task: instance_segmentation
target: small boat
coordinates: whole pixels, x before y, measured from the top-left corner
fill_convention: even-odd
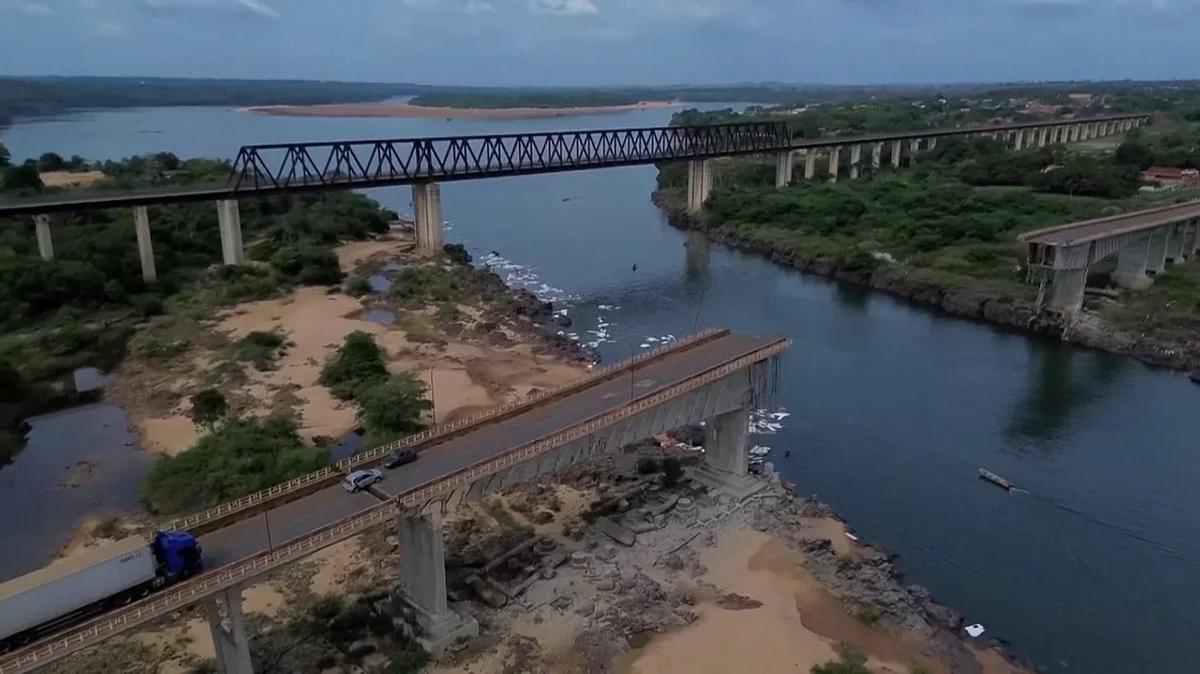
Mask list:
[[[979,471],[979,478],[985,480],[1005,489],[1011,491],[1015,486],[1011,481],[1000,476],[986,469],[980,468]]]

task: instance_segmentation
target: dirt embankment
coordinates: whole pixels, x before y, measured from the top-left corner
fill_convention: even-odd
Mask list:
[[[623,105],[567,107],[553,108],[531,107],[483,108],[425,106],[405,103],[359,103],[292,106],[288,105],[250,107],[243,110],[252,114],[274,116],[321,117],[352,117],[365,118],[382,117],[405,118],[472,119],[526,119],[621,113],[639,110],[678,107],[680,103],[672,101],[644,101],[638,103]]]
[[[950,315],[983,321],[1114,353],[1132,356],[1149,365],[1191,372],[1200,371],[1200,339],[1182,337],[1178,339],[1114,329],[1087,308],[1067,324],[1060,316],[1045,312],[1037,313],[1035,302],[1025,297],[994,293],[985,289],[968,287],[949,287],[930,278],[920,270],[907,268],[903,264],[882,262],[871,269],[844,268],[830,261],[814,259],[799,252],[780,251],[761,242],[749,240],[727,231],[715,231],[699,227],[710,240],[742,251],[759,254],[775,262],[801,271],[868,287],[939,309]],[[696,223],[656,192],[654,202],[669,212],[672,225],[686,230]]]
[[[280,411],[292,412],[299,421],[302,436],[326,443],[356,428],[356,407],[334,397],[319,381],[322,366],[352,331],[368,332],[387,351],[390,371],[414,373],[428,384],[435,406],[431,421],[443,422],[544,389],[560,386],[586,373],[586,363],[566,345],[549,338],[538,322],[550,318],[551,310],[532,297],[509,291],[498,277],[486,277],[493,296],[511,295],[522,315],[502,316],[487,313],[488,308],[464,297],[455,307],[453,321],[434,307],[399,306],[385,291],[357,297],[323,287],[301,287],[284,297],[235,305],[203,322],[187,322],[186,351],[169,359],[140,357],[135,350],[120,367],[106,394],[128,412],[147,450],[173,455],[193,445],[198,434],[189,416],[189,396],[211,385],[223,390],[237,416],[259,416]],[[343,270],[377,273],[390,264],[395,268],[428,263],[415,257],[410,238],[396,233],[377,240],[349,243],[338,249]],[[286,338],[287,346],[266,366],[230,359],[231,348],[252,332],[274,332]]]

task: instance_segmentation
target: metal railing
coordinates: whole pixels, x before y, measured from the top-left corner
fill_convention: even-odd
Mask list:
[[[656,393],[646,395],[619,409],[602,414],[569,428],[437,479],[343,519],[291,540],[271,550],[258,553],[181,584],[171,589],[73,628],[67,633],[56,635],[0,660],[0,674],[21,674],[103,641],[115,635],[166,615],[323,548],[354,536],[411,508],[418,508],[487,476],[548,452],[560,446],[688,393],[782,352],[792,343],[789,339],[780,339]]]
[[[292,496],[324,481],[329,480],[381,459],[395,449],[412,447],[459,432],[463,429],[527,408],[542,404],[551,399],[585,389],[603,380],[617,375],[632,367],[728,334],[730,330],[721,328],[705,330],[652,350],[637,355],[632,358],[595,370],[579,380],[503,404],[454,421],[438,425],[401,439],[354,455],[336,463],[335,467],[322,469],[200,512],[170,521],[162,526],[162,530],[188,530],[259,507],[276,500]]]

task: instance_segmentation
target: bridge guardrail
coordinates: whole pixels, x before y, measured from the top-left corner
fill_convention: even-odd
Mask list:
[[[404,509],[420,507],[486,476],[522,462],[720,379],[732,373],[782,352],[791,344],[791,339],[781,339],[663,390],[642,397],[619,409],[598,415],[587,421],[415,488],[392,499],[288,541],[270,551],[263,551],[186,582],[178,586],[75,628],[68,634],[56,635],[0,661],[0,674],[21,674],[98,643],[117,634],[168,614],[322,548],[349,538],[386,521]]]
[[[579,380],[495,407],[452,422],[438,425],[415,434],[344,459],[332,467],[308,474],[197,513],[173,520],[162,526],[162,530],[188,530],[195,534],[205,533],[219,527],[214,525],[228,518],[249,512],[280,499],[298,497],[310,491],[341,479],[343,475],[359,467],[378,461],[395,449],[413,447],[432,440],[450,436],[463,429],[489,420],[501,418],[544,402],[549,399],[583,389],[638,365],[728,334],[730,330],[722,328],[704,330],[661,347],[637,355],[630,359],[597,369]]]

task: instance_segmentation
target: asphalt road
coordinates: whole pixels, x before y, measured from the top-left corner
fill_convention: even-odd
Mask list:
[[[418,461],[385,473],[385,479],[376,486],[381,493],[393,496],[612,410],[621,408],[630,401],[632,385],[633,397],[639,398],[687,380],[701,373],[775,342],[778,338],[727,335],[647,363],[627,374],[608,380],[505,419],[482,425],[475,430],[422,450]],[[262,551],[364,510],[378,503],[378,499],[368,492],[348,493],[338,484],[199,537],[206,565],[213,569]]]
[[[1025,242],[1051,246],[1067,246],[1105,238],[1119,234],[1147,229],[1200,217],[1200,202],[1190,202],[1166,209],[1140,214],[1136,212],[1120,217],[1104,218],[1082,222],[1076,225],[1048,230],[1042,233],[1032,232],[1022,237]]]

